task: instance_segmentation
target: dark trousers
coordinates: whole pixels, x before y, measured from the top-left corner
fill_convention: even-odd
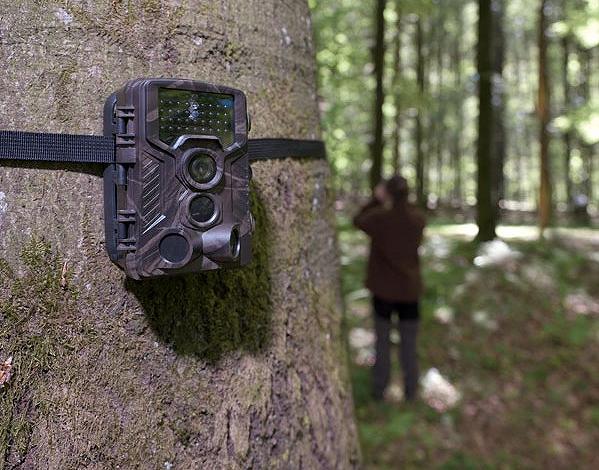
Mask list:
[[[391,347],[390,334],[392,326],[392,313],[397,312],[399,319],[400,347],[400,361],[403,373],[404,383],[404,395],[407,400],[411,400],[415,398],[417,391],[419,374],[417,352],[417,338],[419,323],[419,303],[388,302],[375,297],[373,301],[375,322],[376,344],[376,357],[373,372],[373,391],[375,398],[381,399],[388,384],[390,375],[390,351]]]

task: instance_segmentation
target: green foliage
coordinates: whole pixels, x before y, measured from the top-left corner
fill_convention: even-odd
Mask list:
[[[371,130],[370,117],[371,102],[370,98],[374,85],[370,52],[373,34],[370,16],[375,7],[372,1],[341,0],[333,2],[312,0],[310,3],[314,11],[314,26],[317,49],[317,60],[319,68],[319,84],[324,134],[333,163],[335,180],[339,186],[342,180],[348,181],[348,185],[359,182],[361,178],[357,178],[356,170],[361,171],[369,167],[369,135]]]
[[[394,152],[397,116],[401,118],[399,137],[400,170],[415,188],[416,171],[415,118],[420,113],[424,130],[425,192],[442,204],[457,207],[475,204],[477,169],[475,163],[478,115],[476,57],[478,8],[475,0],[389,1],[386,11],[385,103],[383,109],[385,124],[384,175],[395,171]],[[374,2],[353,0],[311,0],[316,40],[323,129],[333,167],[335,189],[342,200],[368,192],[367,176],[370,165],[370,148],[373,131],[374,78],[371,51],[374,39]],[[593,67],[598,41],[599,7],[596,0],[552,0],[549,5],[549,65],[553,123],[550,153],[555,203],[568,203],[566,174],[571,180],[573,193],[598,197],[591,189],[599,176],[599,166],[590,164],[599,141],[599,107],[596,96],[597,72]],[[495,87],[505,93],[506,159],[504,167],[505,199],[519,203],[509,207],[533,211],[537,201],[539,165],[538,124],[536,113],[538,70],[536,49],[538,37],[538,6],[522,0],[505,1],[504,27],[506,40],[503,81],[496,77]],[[425,76],[425,91],[421,93],[416,82],[416,23],[419,18],[423,27],[424,39],[422,54]],[[560,39],[565,34],[571,39],[572,47],[568,68],[572,95],[568,104],[564,98],[563,61]],[[561,139],[566,131],[571,131],[572,152],[569,171],[565,172],[565,145]],[[396,42],[400,39],[401,68],[396,72]]]
[[[480,460],[463,452],[457,452],[439,466],[439,470],[490,470],[498,467],[483,464],[481,465]]]
[[[570,35],[585,49],[590,49],[599,46],[599,2],[596,0],[562,0],[562,15],[562,19],[553,25],[553,29],[559,36]]]

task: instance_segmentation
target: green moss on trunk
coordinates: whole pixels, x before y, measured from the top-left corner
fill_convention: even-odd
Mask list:
[[[22,251],[20,257],[24,266],[24,272],[18,276],[4,260],[0,260],[0,360],[13,356],[13,377],[0,391],[0,470],[20,463],[27,453],[32,426],[30,418],[39,412],[43,398],[40,394],[43,376],[50,370],[55,359],[67,345],[68,340],[64,328],[72,308],[75,293],[69,286],[69,273],[59,258],[43,240],[33,237]]]
[[[267,215],[254,189],[252,193],[252,211],[256,220],[256,230],[253,236],[253,260],[249,266],[241,269],[227,269],[175,277],[141,281],[128,281],[127,286],[140,302],[155,333],[178,353],[193,355],[214,363],[225,353],[235,350],[254,352],[262,350],[270,338],[271,320],[270,280],[268,267],[269,257],[269,235]]]

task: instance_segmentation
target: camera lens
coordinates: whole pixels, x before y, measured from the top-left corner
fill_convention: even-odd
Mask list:
[[[202,196],[195,197],[191,202],[189,206],[191,218],[196,222],[200,224],[204,224],[210,221],[214,216],[216,211],[216,207],[214,201],[210,197],[201,195]]]
[[[240,249],[240,242],[239,233],[237,229],[234,229],[231,234],[230,241],[231,257],[236,258],[239,253]]]
[[[215,176],[217,172],[217,168],[215,160],[211,156],[204,154],[197,154],[190,159],[188,166],[188,170],[190,175],[193,180],[200,184],[205,184],[211,181]]]

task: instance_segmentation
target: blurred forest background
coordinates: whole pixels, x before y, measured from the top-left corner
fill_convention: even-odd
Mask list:
[[[355,401],[365,462],[371,468],[598,468],[594,443],[599,442],[599,379],[595,369],[599,359],[599,140],[599,0],[310,0],[317,44],[321,111],[337,197],[338,221]],[[368,293],[361,287],[369,244],[348,222],[378,180],[398,171],[409,179],[416,203],[428,210],[429,226],[423,250],[425,291],[420,349],[423,375],[423,401],[413,406],[402,405],[398,360],[387,403],[373,403],[369,396],[374,341]]]
[[[598,215],[599,191],[593,189],[599,183],[599,164],[592,164],[597,158],[599,135],[599,0],[552,0],[540,1],[510,0],[480,2],[482,10],[479,32],[479,2],[468,0],[311,0],[317,37],[321,103],[326,137],[335,172],[335,182],[341,201],[356,194],[364,194],[371,180],[399,169],[418,190],[419,202],[431,208],[447,208],[468,215],[477,201],[477,162],[488,162],[486,191],[493,193],[492,200],[508,211],[536,212],[539,199],[541,166],[544,160],[549,205],[557,210],[557,216],[584,205],[593,216]],[[478,121],[479,81],[483,95],[481,110],[485,118],[482,155],[478,155],[479,125]],[[363,176],[370,171],[373,175],[370,180]],[[545,35],[539,34],[541,21]],[[541,122],[546,124],[541,134]]]

